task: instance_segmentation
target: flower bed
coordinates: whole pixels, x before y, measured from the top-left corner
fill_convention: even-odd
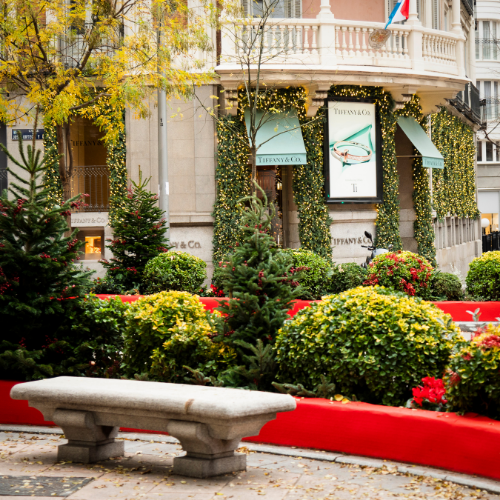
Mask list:
[[[443,468],[453,471],[500,479],[500,422],[472,414],[461,416],[455,414],[397,408],[359,403],[344,404],[323,399],[297,399],[296,411],[279,414],[276,420],[267,423],[258,436],[245,439],[254,442],[308,448],[388,459]],[[11,387],[17,382],[0,381],[0,423],[23,425],[54,425],[44,421],[39,411],[29,407],[26,401],[11,400],[9,396]]]

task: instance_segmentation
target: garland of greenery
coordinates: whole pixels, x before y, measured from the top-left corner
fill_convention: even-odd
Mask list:
[[[241,240],[240,222],[245,209],[244,204],[238,201],[250,192],[251,173],[247,161],[249,153],[248,146],[239,140],[234,130],[238,130],[240,135],[246,133],[245,125],[235,117],[229,115],[220,117],[217,123],[217,163],[215,176],[217,189],[217,194],[212,215],[214,219],[213,244],[213,261],[215,265],[230,252],[236,242]]]
[[[275,89],[271,92],[260,94],[258,107],[273,112],[278,112],[295,107],[301,125],[311,121],[311,126],[302,127],[302,131],[308,159],[308,165],[294,166],[293,185],[294,199],[298,207],[299,215],[299,235],[302,247],[326,257],[331,257],[331,246],[330,219],[324,201],[323,153],[322,148],[323,121],[321,117],[313,121],[306,117],[306,106],[307,95],[304,88],[293,88]],[[240,237],[238,227],[244,207],[236,201],[250,192],[250,171],[248,165],[248,145],[236,136],[246,137],[246,127],[244,121],[244,111],[248,104],[248,96],[244,90],[239,90],[238,119],[228,116],[220,118],[217,126],[218,140],[218,159],[216,171],[217,195],[213,215],[215,220],[213,243],[215,263],[228,253]]]
[[[49,189],[49,193],[48,197],[54,205],[62,206],[64,201],[63,188],[59,172],[59,157],[57,143],[57,135],[56,128],[53,124],[44,123],[44,148],[46,160],[43,182]]]
[[[328,95],[332,97],[352,97],[360,99],[373,99],[380,117],[382,136],[383,190],[383,202],[377,206],[377,212],[376,225],[377,229],[375,243],[377,247],[386,248],[391,244],[395,250],[403,249],[399,229],[400,210],[399,199],[399,177],[397,171],[397,163],[394,137],[397,125],[396,116],[392,111],[394,107],[394,101],[389,93],[385,92],[382,87],[367,87],[347,85],[345,86],[335,85],[330,88]]]
[[[476,190],[475,173],[475,150],[473,132],[471,128],[443,108],[439,112],[431,116],[432,138],[433,142],[444,157],[444,170],[433,169],[433,205],[437,216],[440,220],[448,215],[452,216],[476,219],[480,216],[475,197]]]
[[[414,190],[413,195],[414,207],[416,218],[414,222],[414,237],[417,243],[417,253],[429,260],[434,267],[436,266],[435,234],[433,224],[430,184],[428,169],[423,167],[422,160],[418,151],[414,148],[413,170],[412,173]],[[420,100],[417,95],[413,95],[411,101],[408,102],[403,109],[396,112],[397,116],[406,116],[415,118],[426,131],[427,129],[427,121],[422,112],[420,104]]]
[[[109,219],[111,226],[114,221],[117,209],[123,208],[125,204],[124,200],[127,193],[127,178],[126,155],[126,139],[125,132],[120,132],[116,141],[107,145],[107,165],[109,174],[110,192],[110,204]]]

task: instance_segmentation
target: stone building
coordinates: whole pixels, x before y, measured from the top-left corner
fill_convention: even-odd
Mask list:
[[[423,115],[437,112],[439,106],[468,126],[473,134],[480,127],[479,99],[475,83],[475,63],[478,47],[475,42],[472,0],[409,0],[409,20],[390,26],[392,36],[380,48],[373,48],[369,40],[373,30],[383,29],[395,0],[282,0],[267,34],[266,53],[281,49],[284,55],[261,67],[261,77],[266,84],[278,88],[302,88],[307,95],[307,117],[314,117],[319,109],[333,100],[328,95],[334,85],[381,89],[395,101],[397,111],[417,94]],[[217,155],[218,136],[216,123],[200,105],[214,107],[216,95],[222,111],[236,99],[244,77],[237,60],[238,47],[231,38],[213,32],[214,51],[206,64],[214,66],[218,77],[213,83],[197,89],[199,99],[188,102],[169,102],[169,118],[167,122],[171,244],[175,247],[203,258],[211,270],[214,248],[214,208],[217,196],[217,174],[223,167]],[[109,208],[109,186],[105,147],[100,140],[100,133],[93,124],[82,119],[73,123],[73,151],[77,162],[73,189],[89,191],[91,204],[87,212],[74,213],[71,225],[81,228],[81,236],[87,240],[85,264],[102,273],[98,259],[109,256],[103,242],[111,233],[106,219]],[[363,262],[368,252],[361,247],[364,230],[377,233],[376,221],[380,214],[380,200],[375,196],[344,196],[325,199],[334,262]],[[465,273],[469,262],[481,252],[479,221],[472,216],[433,212],[429,217],[438,265],[448,272],[453,266]],[[397,162],[397,201],[399,205],[395,230],[405,249],[417,251],[420,243],[415,231],[419,216],[415,208],[414,157],[426,159],[426,151],[416,151],[418,139],[399,124],[395,130],[394,138]],[[276,152],[276,164],[269,163],[258,171],[259,184],[270,187],[280,207],[280,244],[286,247],[300,247],[301,215],[293,185],[297,165],[284,163],[284,151]],[[149,119],[134,119],[131,113],[126,113],[126,162],[129,179],[137,179],[140,171],[151,180],[151,191],[158,190],[158,125],[157,110],[153,102]],[[12,130],[30,127],[15,125],[0,130],[6,137],[9,149],[15,150]],[[244,5],[249,16],[256,15],[254,1]],[[382,174],[376,174],[380,193],[386,188]],[[431,179],[426,187],[431,198],[433,192]],[[242,22],[239,29],[245,30],[250,24]],[[236,115],[236,105],[226,113]],[[382,150],[385,146],[382,140],[377,149]],[[427,137],[433,137],[430,126]],[[428,168],[430,180],[432,168]]]

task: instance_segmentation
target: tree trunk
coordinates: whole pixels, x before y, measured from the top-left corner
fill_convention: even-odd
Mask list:
[[[251,179],[251,191],[252,195],[255,194],[256,190],[255,184],[257,181],[257,176],[256,171],[257,173],[256,164],[256,154],[257,150],[255,146],[251,146],[253,147],[250,147],[250,161],[252,170]]]

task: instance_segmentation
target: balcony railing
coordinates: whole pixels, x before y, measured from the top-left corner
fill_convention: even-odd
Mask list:
[[[484,121],[479,91],[472,83],[467,83],[463,91],[462,91],[457,94],[456,98],[450,101],[454,106],[468,118],[475,123],[479,124],[483,124],[485,120]]]
[[[483,122],[498,122],[500,119],[500,99],[496,98],[486,98],[482,100],[484,104],[482,107],[482,118]]]
[[[75,211],[84,212],[105,212],[109,211],[109,200],[110,196],[109,185],[109,171],[107,165],[97,165],[95,166],[78,166],[74,167],[70,184],[71,186],[71,197],[81,194],[90,194],[84,199],[87,206]]]
[[[320,19],[272,19],[272,22],[260,28],[258,19],[247,19],[232,22],[231,30],[222,36],[220,69],[227,65],[231,66],[238,65],[248,51],[248,41],[256,42],[258,46],[263,45],[263,68],[267,64],[293,65],[314,66],[326,66],[330,67],[339,65],[387,67],[416,70],[422,72],[433,72],[465,77],[465,69],[459,62],[463,59],[458,56],[457,45],[464,41],[454,33],[403,25],[396,25],[389,28],[392,34],[388,41],[377,50],[369,44],[369,38],[374,30],[384,28],[384,24],[368,22],[331,19]]]
[[[76,67],[81,60],[83,55],[88,49],[90,40],[92,40],[93,44],[97,44],[98,48],[93,51],[94,55],[102,54],[110,57],[121,44],[124,36],[124,24],[120,25],[110,36],[102,36],[95,28],[94,23],[85,23],[84,27],[71,29],[66,35],[60,38],[59,43],[62,58],[65,65],[68,68]]]
[[[462,0],[462,3],[465,7],[469,14],[470,15],[472,16],[474,13],[474,0]]]
[[[498,60],[500,56],[500,51],[499,47],[500,43],[500,40],[495,38],[476,38],[475,42],[476,46],[476,59],[481,60]]]

